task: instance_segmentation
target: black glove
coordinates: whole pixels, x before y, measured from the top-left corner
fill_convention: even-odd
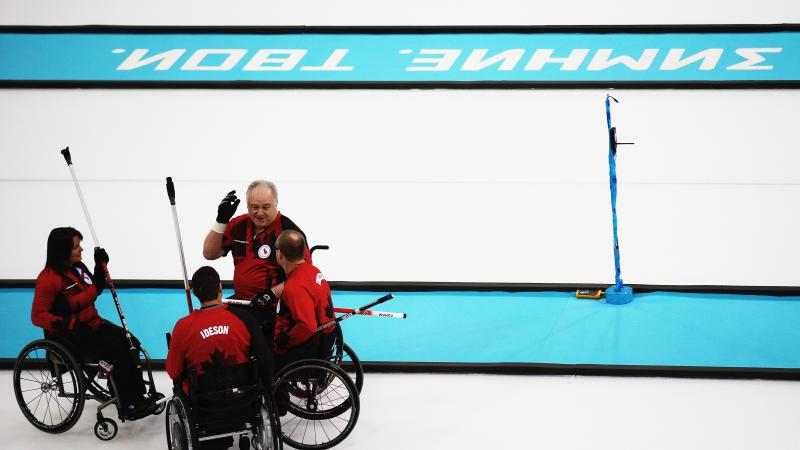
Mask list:
[[[98,247],[97,246],[94,250],[94,260],[96,265],[101,265],[101,263],[103,263],[108,264],[109,260],[109,257],[107,253],[104,248]]]
[[[218,211],[216,221],[218,223],[228,223],[233,216],[235,212],[240,201],[235,194],[235,190],[228,193],[223,199],[220,203],[218,207]]]
[[[262,309],[267,307],[278,302],[278,297],[270,288],[250,298],[250,307],[258,309]]]

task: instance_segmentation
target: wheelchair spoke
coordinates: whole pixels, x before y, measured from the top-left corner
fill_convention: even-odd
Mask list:
[[[330,442],[332,440],[328,434],[324,427],[321,427],[322,430],[325,435],[327,442]],[[338,430],[338,427],[337,430],[341,435],[341,430]]]
[[[302,438],[304,442],[305,441],[305,437],[307,433],[308,429],[308,426],[310,421],[306,420],[306,425],[303,434]]]
[[[291,422],[296,420],[298,421],[297,423],[291,431],[291,432],[288,433],[289,436],[294,435],[294,433],[297,429],[299,426],[301,422],[299,417],[293,417],[293,418],[289,420],[284,424],[281,426],[290,424]]]
[[[26,403],[26,406],[33,402],[34,400],[41,399],[41,398],[44,394],[44,392],[42,392],[42,393],[38,395]],[[35,410],[38,409],[38,402],[37,404]],[[35,414],[35,411],[34,412]]]
[[[59,407],[55,409],[59,413],[60,421],[64,422],[63,421],[63,415],[61,414],[61,410],[63,409],[58,401],[57,397],[55,396],[54,395],[53,399],[56,404]],[[51,415],[52,417],[52,412]]]
[[[39,391],[42,389],[39,387],[35,387],[30,389],[20,390],[20,392],[24,392]]]
[[[51,422],[50,420],[50,425],[53,425],[54,421],[53,423],[52,413],[50,409],[50,396],[46,394],[46,407],[43,419],[43,421],[47,419],[47,413],[50,412]]]
[[[329,422],[341,435],[342,430],[340,429],[339,429],[330,419],[326,421]],[[343,420],[345,419],[340,419]],[[346,420],[345,422],[347,422]]]
[[[53,412],[54,411],[56,411],[60,416],[60,411],[58,407],[57,406],[57,399],[56,401],[57,396],[53,393],[51,391],[50,395],[51,399],[50,408],[50,415],[53,426],[54,425],[63,421],[63,418],[58,422],[55,421],[55,416]]]
[[[28,370],[25,370],[25,372],[29,374],[33,379],[34,380],[28,380],[35,382],[40,383],[44,380],[38,379],[37,379],[35,375]],[[44,372],[42,371],[39,373],[43,376],[44,376]]]
[[[334,403],[338,400],[342,400],[342,401],[347,399],[347,397],[342,395],[338,392],[339,391],[335,389],[332,391],[327,391],[321,396],[328,400],[327,404],[328,404],[332,405],[337,404],[342,402]],[[330,394],[331,392],[337,394],[337,398],[333,398]]]
[[[312,428],[314,432],[314,442],[318,442],[316,428],[316,422],[312,422]]]
[[[59,409],[58,410],[62,423],[64,419],[62,414],[61,413],[62,410],[65,414],[69,415],[69,411],[61,405],[60,400],[59,402],[58,396],[55,396],[54,399]]]

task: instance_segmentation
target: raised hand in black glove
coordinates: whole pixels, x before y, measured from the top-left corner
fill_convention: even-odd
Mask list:
[[[94,272],[92,275],[92,281],[95,286],[97,297],[102,293],[106,286],[106,270],[103,269],[103,263],[107,264],[109,261],[109,257],[105,249],[99,247],[95,247],[94,252],[94,259],[95,263]]]
[[[96,265],[100,265],[102,263],[108,264],[109,260],[109,257],[105,249],[100,247],[95,247],[94,252],[94,260]]]
[[[234,190],[228,193],[219,204],[216,222],[224,224],[228,223],[233,216],[237,208],[240,201],[235,195],[236,191]]]
[[[250,307],[258,309],[262,309],[267,307],[278,302],[278,297],[271,289],[267,289],[261,293],[257,294],[250,299]]]

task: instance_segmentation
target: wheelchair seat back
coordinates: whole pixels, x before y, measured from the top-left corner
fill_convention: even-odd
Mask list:
[[[201,376],[192,370],[189,374],[189,396],[195,415],[195,419],[201,434],[213,434],[241,427],[246,423],[251,422],[260,413],[260,397],[263,391],[258,374],[256,363],[251,362],[227,366],[216,366],[208,368]]]

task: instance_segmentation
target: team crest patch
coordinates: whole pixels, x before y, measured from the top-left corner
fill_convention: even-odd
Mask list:
[[[316,276],[316,283],[319,285],[321,285],[321,283],[324,279],[324,275],[322,273],[318,273]]]
[[[270,255],[271,253],[271,249],[269,245],[263,245],[258,249],[257,253],[259,257],[263,259],[267,259]]]

